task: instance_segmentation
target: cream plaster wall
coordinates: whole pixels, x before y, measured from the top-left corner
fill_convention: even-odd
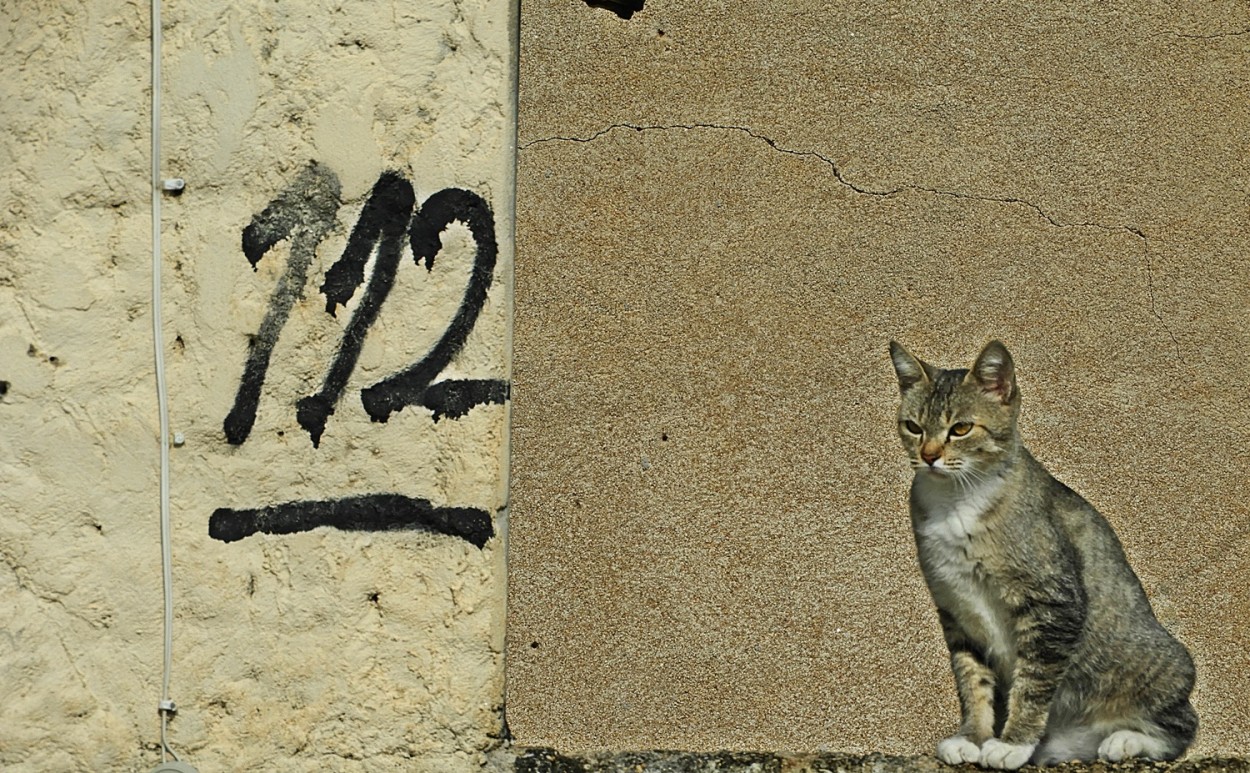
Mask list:
[[[425,357],[466,305],[481,307],[461,350],[433,379],[478,379],[508,385],[510,324],[513,8],[500,0],[392,4],[235,1],[164,5],[163,176],[185,178],[185,193],[163,199],[163,311],[172,427],[185,441],[171,450],[175,606],[171,746],[201,770],[473,770],[485,763],[501,724],[507,400],[487,401],[456,419],[413,404],[377,423],[362,408],[361,390]],[[0,10],[0,489],[0,766],[7,771],[147,770],[158,761],[162,597],[158,521],[158,427],[151,330],[149,184],[149,18],[146,4],[93,2],[65,5],[17,0]],[[317,391],[366,292],[362,287],[331,317],[319,286],[339,259],[374,184],[387,169],[411,183],[418,205],[448,187],[471,191],[492,208],[499,251],[484,301],[463,300],[477,243],[463,224],[448,227],[432,268],[418,267],[405,245],[393,288],[369,332],[317,448],[297,421],[296,400]],[[292,503],[332,503],[367,494],[396,494],[483,519],[494,536],[481,543],[430,531],[321,528],[224,540],[209,533],[225,511]],[[267,338],[274,344],[251,431],[228,442],[222,424],[234,403],[249,352]],[[290,189],[291,232],[250,265],[241,245],[252,218]],[[293,252],[311,258],[305,281],[277,302],[272,297]],[[261,328],[268,311],[289,302],[286,326]],[[310,525],[307,506],[296,505],[290,523]],[[404,229],[408,217],[391,202],[386,209]],[[395,512],[365,508],[383,521]]]

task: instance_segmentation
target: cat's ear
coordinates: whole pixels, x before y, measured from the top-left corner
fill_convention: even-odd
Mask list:
[[[892,340],[890,344],[890,353],[897,376],[901,393],[905,392],[918,383],[930,381],[931,377],[930,367],[909,353],[903,346]]]
[[[977,358],[966,379],[974,382],[985,392],[995,395],[1004,404],[1010,403],[1017,395],[1017,388],[1012,357],[1001,341],[993,340],[986,345]]]

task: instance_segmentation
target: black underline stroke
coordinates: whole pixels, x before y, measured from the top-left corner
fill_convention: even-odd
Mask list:
[[[260,533],[275,535],[294,534],[324,527],[348,531],[395,531],[412,530],[432,532],[460,538],[481,549],[495,534],[491,514],[479,508],[463,507],[436,507],[429,500],[394,494],[369,494],[335,500],[299,501],[248,509],[219,508],[212,513],[209,522],[209,537],[229,543]]]

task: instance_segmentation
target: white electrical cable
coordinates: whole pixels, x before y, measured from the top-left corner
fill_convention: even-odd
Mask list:
[[[160,105],[161,83],[161,37],[160,0],[151,0],[151,177],[152,265],[152,311],[155,366],[160,428],[160,528],[164,607],[163,669],[161,699],[158,705],[161,722],[160,736],[163,762],[170,756],[179,759],[167,743],[168,718],[175,710],[173,701],[168,697],[172,666],[172,634],[173,618],[170,498],[170,436],[168,398],[165,373],[161,287],[161,199],[163,186],[160,177]]]

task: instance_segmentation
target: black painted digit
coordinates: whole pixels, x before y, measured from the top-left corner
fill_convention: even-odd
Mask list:
[[[340,186],[338,177],[314,161],[246,227],[242,236],[242,249],[254,271],[262,256],[283,239],[290,239],[290,253],[286,267],[274,290],[265,316],[256,334],[250,338],[247,359],[233,406],[222,424],[228,443],[239,445],[247,439],[254,424],[261,392],[273,350],[295,302],[303,297],[308,269],[313,259],[317,245],[333,227],[340,202]]]
[[[332,414],[358,359],[368,329],[374,322],[393,285],[400,260],[404,235],[416,199],[412,185],[395,172],[385,172],[375,184],[341,258],[329,270],[321,289],[327,298],[327,312],[334,314],[337,306],[346,303],[363,280],[365,265],[376,244],[377,257],[373,271],[361,300],[344,331],[342,341],[320,389],[316,394],[300,399],[297,404],[297,421],[309,434],[314,446],[318,446],[328,418]]]
[[[433,381],[461,350],[484,305],[492,279],[498,252],[492,211],[486,201],[476,194],[462,189],[445,189],[428,198],[413,218],[410,230],[410,240],[415,262],[424,261],[428,272],[432,268],[435,257],[444,248],[440,236],[452,222],[459,221],[467,226],[476,245],[474,262],[460,308],[439,341],[423,359],[408,368],[363,390],[361,396],[364,407],[374,421],[385,422],[392,413],[408,405],[419,404],[431,410],[436,421],[442,416],[459,418],[478,405],[486,403],[502,404],[508,399],[509,384],[500,380],[447,380],[431,386]]]

